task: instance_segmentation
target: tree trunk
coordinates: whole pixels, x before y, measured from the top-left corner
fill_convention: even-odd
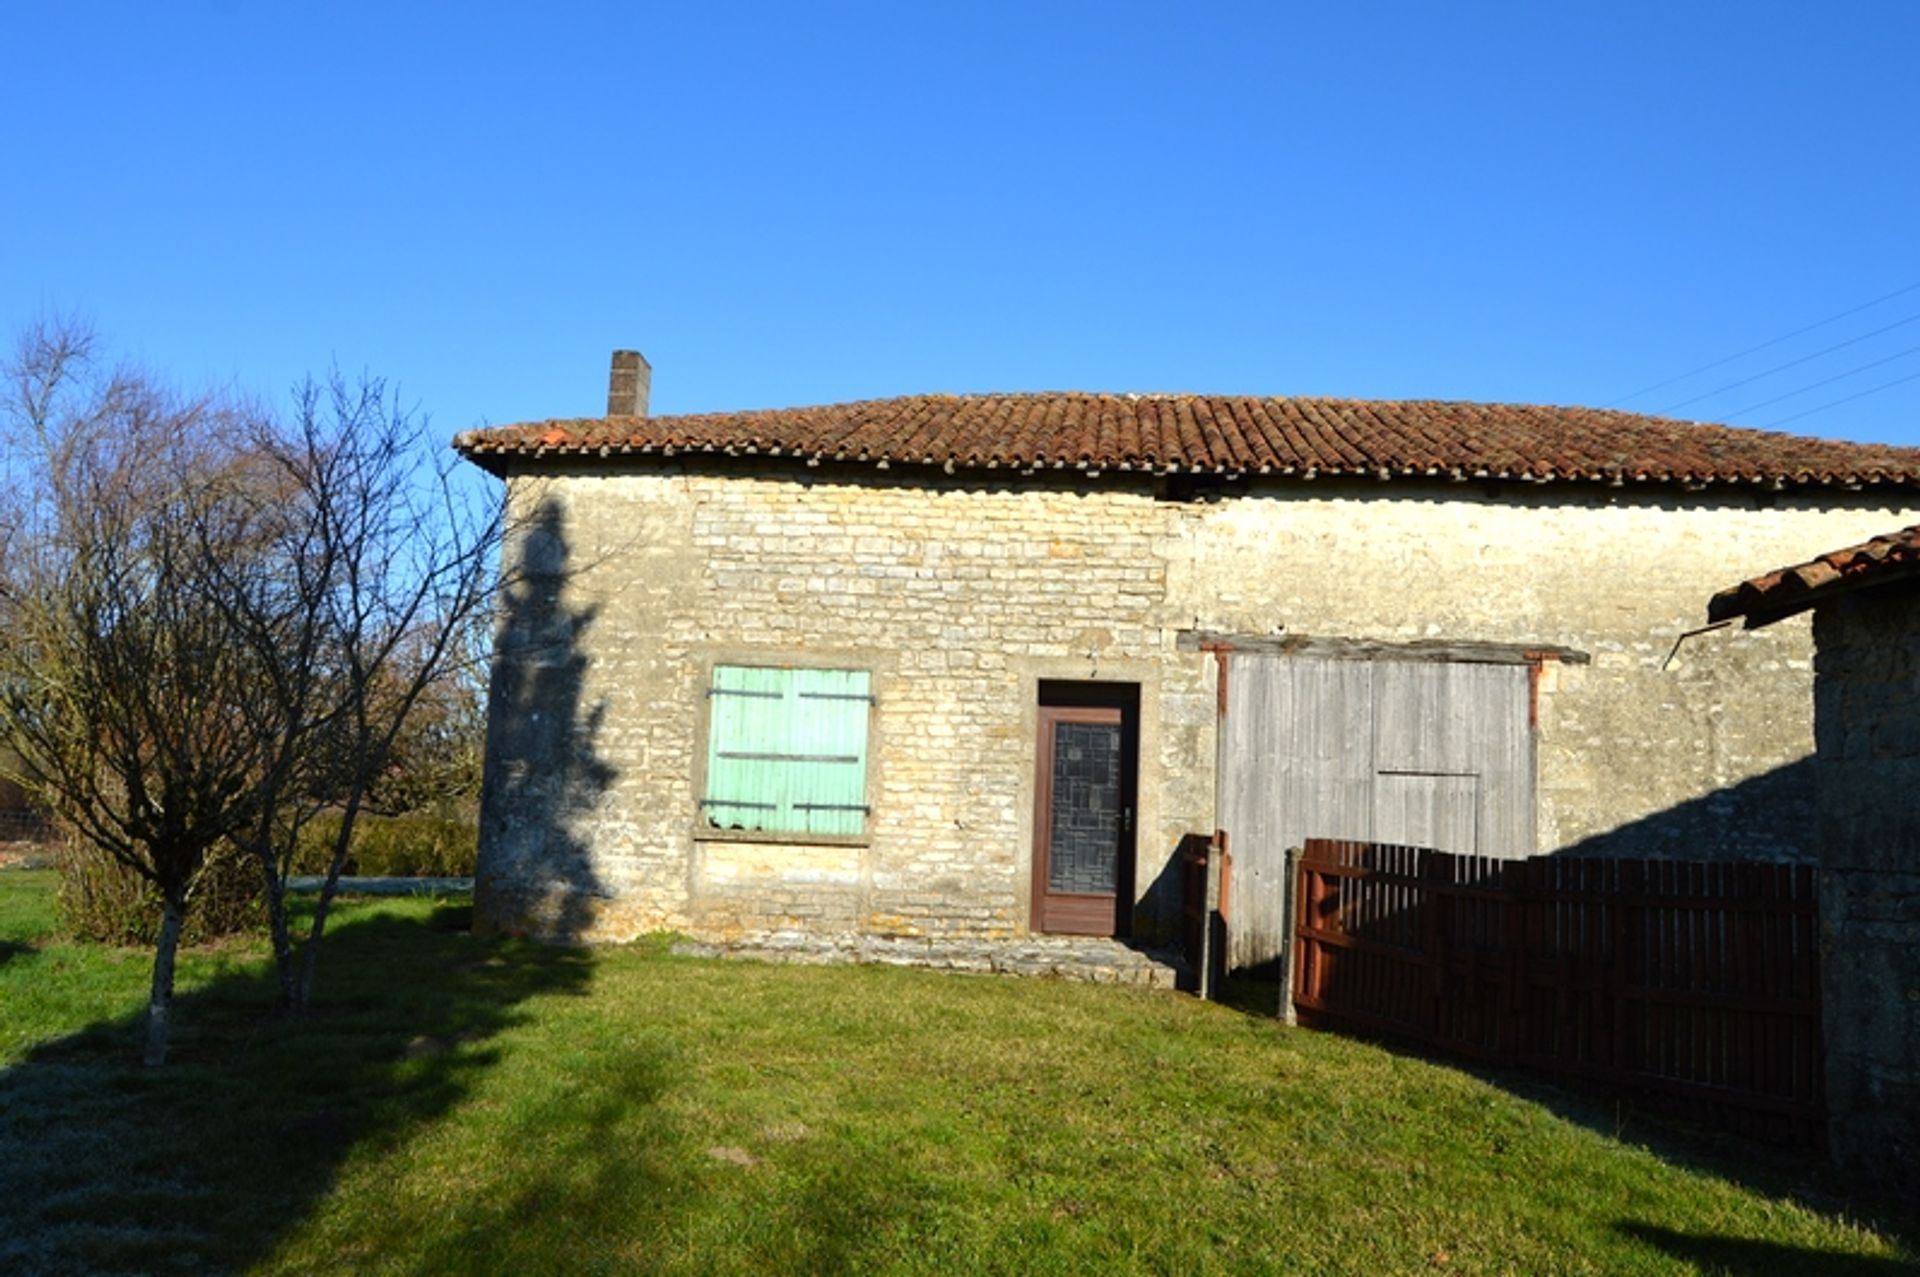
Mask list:
[[[302,1013],[310,1006],[319,945],[323,936],[331,904],[350,849],[351,839],[367,781],[363,777],[357,778],[343,810],[341,824],[315,909],[308,937],[301,956],[301,969],[295,992],[294,1008]]]
[[[175,960],[185,917],[184,906],[169,899],[163,907],[163,920],[157,943],[148,1013],[147,1038],[144,1060],[146,1067],[158,1067],[164,1064],[168,1047],[169,1024],[174,985]]]
[[[286,879],[274,842],[274,818],[278,811],[280,785],[270,780],[264,792],[258,830],[251,849],[262,871],[262,880],[269,918],[270,934],[279,987],[278,1008],[284,1013],[295,1007],[298,988],[295,955],[285,903]],[[286,866],[291,867],[292,853],[290,849]],[[297,837],[298,821],[290,837]]]
[[[298,990],[295,955],[285,903],[286,880],[278,871],[273,850],[269,846],[257,850],[256,854],[263,867],[263,886],[269,917],[270,933],[279,987],[278,1006],[284,1012],[295,1008]]]

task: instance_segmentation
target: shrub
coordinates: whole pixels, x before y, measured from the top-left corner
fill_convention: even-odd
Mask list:
[[[65,834],[57,840],[52,857],[59,876],[59,909],[66,930],[75,937],[107,944],[148,946],[156,942],[162,914],[159,896],[146,880],[73,834]],[[478,827],[474,814],[451,808],[396,816],[362,813],[358,818],[345,872],[351,876],[473,876]],[[265,913],[258,866],[249,858],[230,853],[215,864],[201,880],[182,935],[184,944],[265,928]],[[310,822],[300,837],[293,868],[297,874],[324,874],[340,824],[338,813],[326,813]]]
[[[387,816],[363,813],[357,817],[345,872],[352,876],[472,876],[475,870],[478,825],[473,814],[452,809]],[[340,825],[340,815],[330,812],[311,821],[301,834],[295,865],[296,873],[324,874]]]
[[[161,898],[150,882],[70,832],[57,841],[54,859],[59,878],[58,906],[66,931],[79,938],[112,945],[151,946],[156,942],[162,918]],[[215,862],[202,877],[184,926],[182,942],[190,944],[262,928],[265,917],[259,870],[252,861],[231,854]]]

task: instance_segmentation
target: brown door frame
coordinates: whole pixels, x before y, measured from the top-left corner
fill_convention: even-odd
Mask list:
[[[1035,737],[1035,776],[1030,913],[1030,929],[1036,934],[1078,934],[1123,937],[1131,934],[1136,879],[1138,774],[1138,684],[1044,681],[1040,682]],[[1111,897],[1101,893],[1056,893],[1048,890],[1050,848],[1054,726],[1064,722],[1117,724],[1121,729],[1121,770],[1122,822],[1116,853],[1115,891]]]

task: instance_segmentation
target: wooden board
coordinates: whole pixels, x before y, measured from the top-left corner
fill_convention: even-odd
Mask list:
[[[1530,669],[1526,665],[1437,661],[1367,660],[1235,651],[1228,656],[1226,708],[1221,723],[1218,782],[1220,825],[1232,837],[1235,883],[1229,961],[1236,970],[1277,960],[1290,940],[1286,851],[1312,838],[1429,843],[1443,850],[1508,858],[1529,856],[1535,851],[1535,753],[1530,717]]]

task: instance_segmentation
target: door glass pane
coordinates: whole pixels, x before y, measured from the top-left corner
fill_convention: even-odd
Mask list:
[[[1058,892],[1112,893],[1116,890],[1121,804],[1121,728],[1116,724],[1062,722],[1055,724],[1049,857],[1049,889]]]

